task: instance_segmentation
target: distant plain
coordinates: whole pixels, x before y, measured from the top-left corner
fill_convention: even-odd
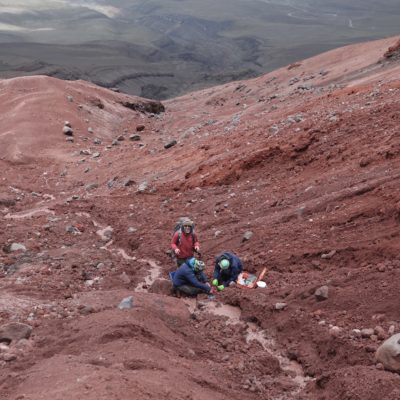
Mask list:
[[[26,0],[0,1],[0,79],[24,75],[44,74],[65,79],[84,79],[106,87],[114,87],[124,92],[151,98],[166,99],[197,89],[225,82],[252,77],[333,48],[356,42],[365,41],[399,34],[400,1],[396,0],[262,0],[146,0],[106,0],[100,1]]]

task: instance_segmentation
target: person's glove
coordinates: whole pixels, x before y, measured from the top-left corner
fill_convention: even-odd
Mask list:
[[[223,286],[225,285],[220,285],[218,286],[217,287],[218,291],[223,291],[225,287]]]
[[[219,280],[215,279],[212,281],[212,285],[214,286],[218,286],[218,281]]]
[[[180,253],[180,251],[177,247],[174,251],[176,255],[179,255]]]

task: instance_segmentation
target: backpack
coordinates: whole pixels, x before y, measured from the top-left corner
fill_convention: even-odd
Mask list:
[[[184,217],[180,217],[182,218],[179,218],[173,230],[173,232],[172,237],[177,231],[179,232],[177,241],[177,245],[179,246],[181,239],[182,232],[182,228],[183,222],[187,221],[190,218]],[[193,245],[196,241],[196,238],[194,230],[195,230],[195,225],[193,224],[191,233],[193,240]]]

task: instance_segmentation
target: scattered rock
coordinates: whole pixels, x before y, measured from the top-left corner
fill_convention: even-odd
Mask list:
[[[98,188],[98,184],[96,183],[92,183],[87,185],[86,184],[85,189],[86,191],[90,191],[95,189]]]
[[[32,331],[32,327],[26,324],[15,322],[0,326],[0,342],[10,343],[14,341],[18,341],[22,339],[29,339]]]
[[[176,145],[177,143],[177,141],[175,140],[173,140],[164,145],[164,148],[167,149],[168,149]]]
[[[134,141],[139,141],[141,140],[141,136],[137,134],[132,134],[129,136],[129,140]]]
[[[143,181],[143,182],[139,184],[138,188],[138,192],[142,193],[146,191],[148,187],[148,185],[147,181]]]
[[[333,250],[328,253],[325,253],[321,255],[321,258],[324,259],[330,259],[336,254],[336,250]]]
[[[336,326],[332,326],[329,330],[330,335],[334,337],[338,337],[342,331],[342,329],[340,327]]]
[[[131,279],[129,277],[126,273],[125,270],[119,277],[122,282],[126,284],[130,284],[131,283]]]
[[[374,335],[374,329],[370,328],[363,328],[365,329],[361,329],[361,336],[364,338],[371,338],[372,335]]]
[[[129,309],[133,308],[133,296],[130,296],[123,299],[118,306],[118,309],[122,310],[125,309]]]
[[[359,329],[353,329],[351,332],[351,334],[355,337],[360,338],[361,336],[361,330]]]
[[[378,339],[381,340],[385,340],[387,337],[385,330],[379,325],[374,328],[374,332]]]
[[[377,350],[375,356],[376,361],[382,363],[385,369],[392,371],[400,372],[400,333],[399,333],[392,336],[383,343]]]
[[[158,278],[152,284],[149,288],[148,291],[150,293],[154,293],[158,294],[167,295],[167,296],[172,294],[172,285],[170,280],[166,279]]]
[[[114,231],[112,227],[111,226],[107,226],[106,228],[96,231],[96,234],[105,242],[109,241],[112,237]]]
[[[137,182],[134,179],[130,178],[126,178],[123,182],[123,186],[126,187],[128,187],[133,185]]]
[[[274,309],[280,311],[280,310],[284,310],[287,306],[287,303],[278,303],[280,302],[276,303],[274,306]]]
[[[246,231],[243,236],[242,241],[243,242],[247,241],[251,239],[253,235],[253,232],[251,231]]]
[[[63,133],[67,136],[73,136],[74,131],[73,130],[72,128],[68,126],[64,126],[63,129]]]
[[[329,290],[328,286],[322,286],[316,290],[314,294],[317,300],[319,301],[323,301],[328,299],[329,295]]]
[[[2,354],[2,359],[7,362],[10,362],[16,360],[17,358],[16,354],[12,353],[7,353],[3,355]]]
[[[142,125],[137,125],[136,127],[136,131],[139,132],[144,131],[145,127],[145,125],[140,124]]]
[[[12,243],[9,248],[10,253],[11,252],[20,251],[26,252],[27,250],[25,246],[25,245],[18,243]]]

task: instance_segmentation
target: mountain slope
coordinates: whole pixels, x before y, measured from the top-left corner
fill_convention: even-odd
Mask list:
[[[398,293],[400,193],[399,86],[398,37],[340,48],[288,66],[252,80],[232,83],[196,92],[160,104],[113,92],[82,81],[68,82],[41,76],[0,81],[0,107],[3,121],[0,130],[0,163],[3,171],[0,199],[3,225],[1,263],[0,327],[16,320],[33,326],[31,339],[18,341],[0,337],[0,388],[6,399],[120,398],[201,399],[355,399],[398,398],[399,376],[375,367],[374,352],[383,339],[400,330]],[[214,256],[227,249],[237,253],[251,273],[267,267],[267,289],[245,290],[230,288],[218,294],[214,303],[202,298],[195,302],[170,296],[168,274],[175,266],[166,253],[175,220],[189,214],[196,222],[209,277],[212,272]],[[117,310],[119,301],[132,294],[132,310]],[[325,284],[329,290],[326,301],[319,301],[313,292]],[[62,129],[67,119],[74,130],[73,141],[67,141]],[[253,232],[249,240],[243,238],[246,231]],[[373,331],[361,335],[365,327]]]

